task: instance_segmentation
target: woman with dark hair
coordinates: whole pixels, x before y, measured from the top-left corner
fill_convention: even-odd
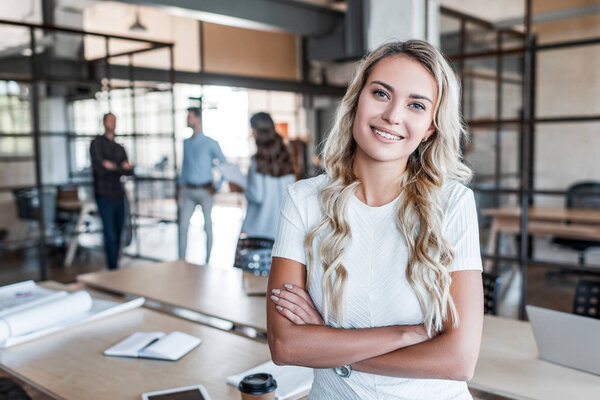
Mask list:
[[[252,158],[248,174],[245,194],[247,201],[247,210],[245,219],[242,225],[242,232],[250,236],[264,237],[273,239],[275,235],[277,220],[282,198],[287,186],[295,182],[295,176],[292,162],[282,137],[276,132],[274,123],[269,114],[260,112],[251,117],[250,122],[252,134],[255,139],[257,150],[256,154]]]

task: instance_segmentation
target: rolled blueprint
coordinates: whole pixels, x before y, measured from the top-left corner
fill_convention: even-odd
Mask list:
[[[78,291],[67,296],[41,304],[3,316],[0,320],[0,341],[4,341],[9,338],[18,336],[60,324],[62,320],[63,322],[77,315],[88,312],[92,306],[92,299],[88,292],[84,291]]]

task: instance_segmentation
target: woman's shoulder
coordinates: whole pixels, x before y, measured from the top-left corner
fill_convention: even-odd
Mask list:
[[[461,182],[454,180],[447,180],[442,186],[442,199],[444,207],[446,210],[457,206],[464,202],[464,200],[468,198],[473,196],[472,190]]]
[[[326,175],[322,174],[312,178],[304,179],[298,181],[288,187],[288,193],[297,204],[304,203],[317,200],[320,191],[327,183],[328,179]]]

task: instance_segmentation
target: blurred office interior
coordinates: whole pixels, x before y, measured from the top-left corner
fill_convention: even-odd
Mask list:
[[[571,312],[576,284],[583,279],[597,280],[600,270],[599,219],[563,220],[557,230],[548,218],[535,219],[537,208],[554,212],[571,208],[600,208],[600,165],[597,161],[600,138],[599,85],[600,4],[596,1],[536,0],[453,0],[425,1],[333,0],[218,2],[58,0],[26,0],[2,4],[0,18],[0,285],[31,279],[73,282],[78,274],[105,269],[101,225],[93,207],[89,147],[91,139],[102,132],[101,116],[109,111],[117,115],[117,141],[124,145],[137,172],[125,182],[131,213],[121,268],[177,258],[177,224],[176,179],[182,160],[182,141],[192,133],[186,126],[186,110],[193,97],[203,96],[205,133],[219,142],[227,159],[245,171],[255,150],[248,123],[249,116],[258,111],[270,112],[293,154],[299,179],[318,172],[319,146],[332,123],[334,112],[359,58],[385,40],[423,37],[438,46],[451,62],[463,85],[462,109],[470,140],[464,144],[464,157],[475,172],[471,187],[475,191],[479,214],[481,245],[487,271],[498,276],[499,315],[522,319],[524,303]],[[245,211],[244,196],[225,187],[217,194],[213,217],[215,236],[211,267],[232,269],[238,235]],[[204,243],[202,213],[198,210],[192,218],[189,242]],[[200,264],[205,257],[203,245],[191,246],[186,261]],[[512,205],[512,227],[502,226],[509,219],[500,213]],[[582,196],[576,190],[586,183]],[[525,209],[529,218],[518,217]],[[529,228],[531,235],[518,234]]]

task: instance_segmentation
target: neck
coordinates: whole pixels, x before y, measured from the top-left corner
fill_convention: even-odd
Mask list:
[[[105,134],[104,134],[109,140],[113,141],[115,137],[115,135],[114,131],[105,131]]]
[[[401,190],[399,182],[406,169],[407,159],[396,160],[387,162],[378,161],[374,160],[357,148],[353,164],[353,169],[354,173],[361,182],[355,193],[356,197],[364,203],[370,206],[379,206],[384,205],[392,201],[399,195]]]
[[[193,127],[193,136],[195,136],[201,134],[202,134],[202,127],[200,124],[199,126]]]

